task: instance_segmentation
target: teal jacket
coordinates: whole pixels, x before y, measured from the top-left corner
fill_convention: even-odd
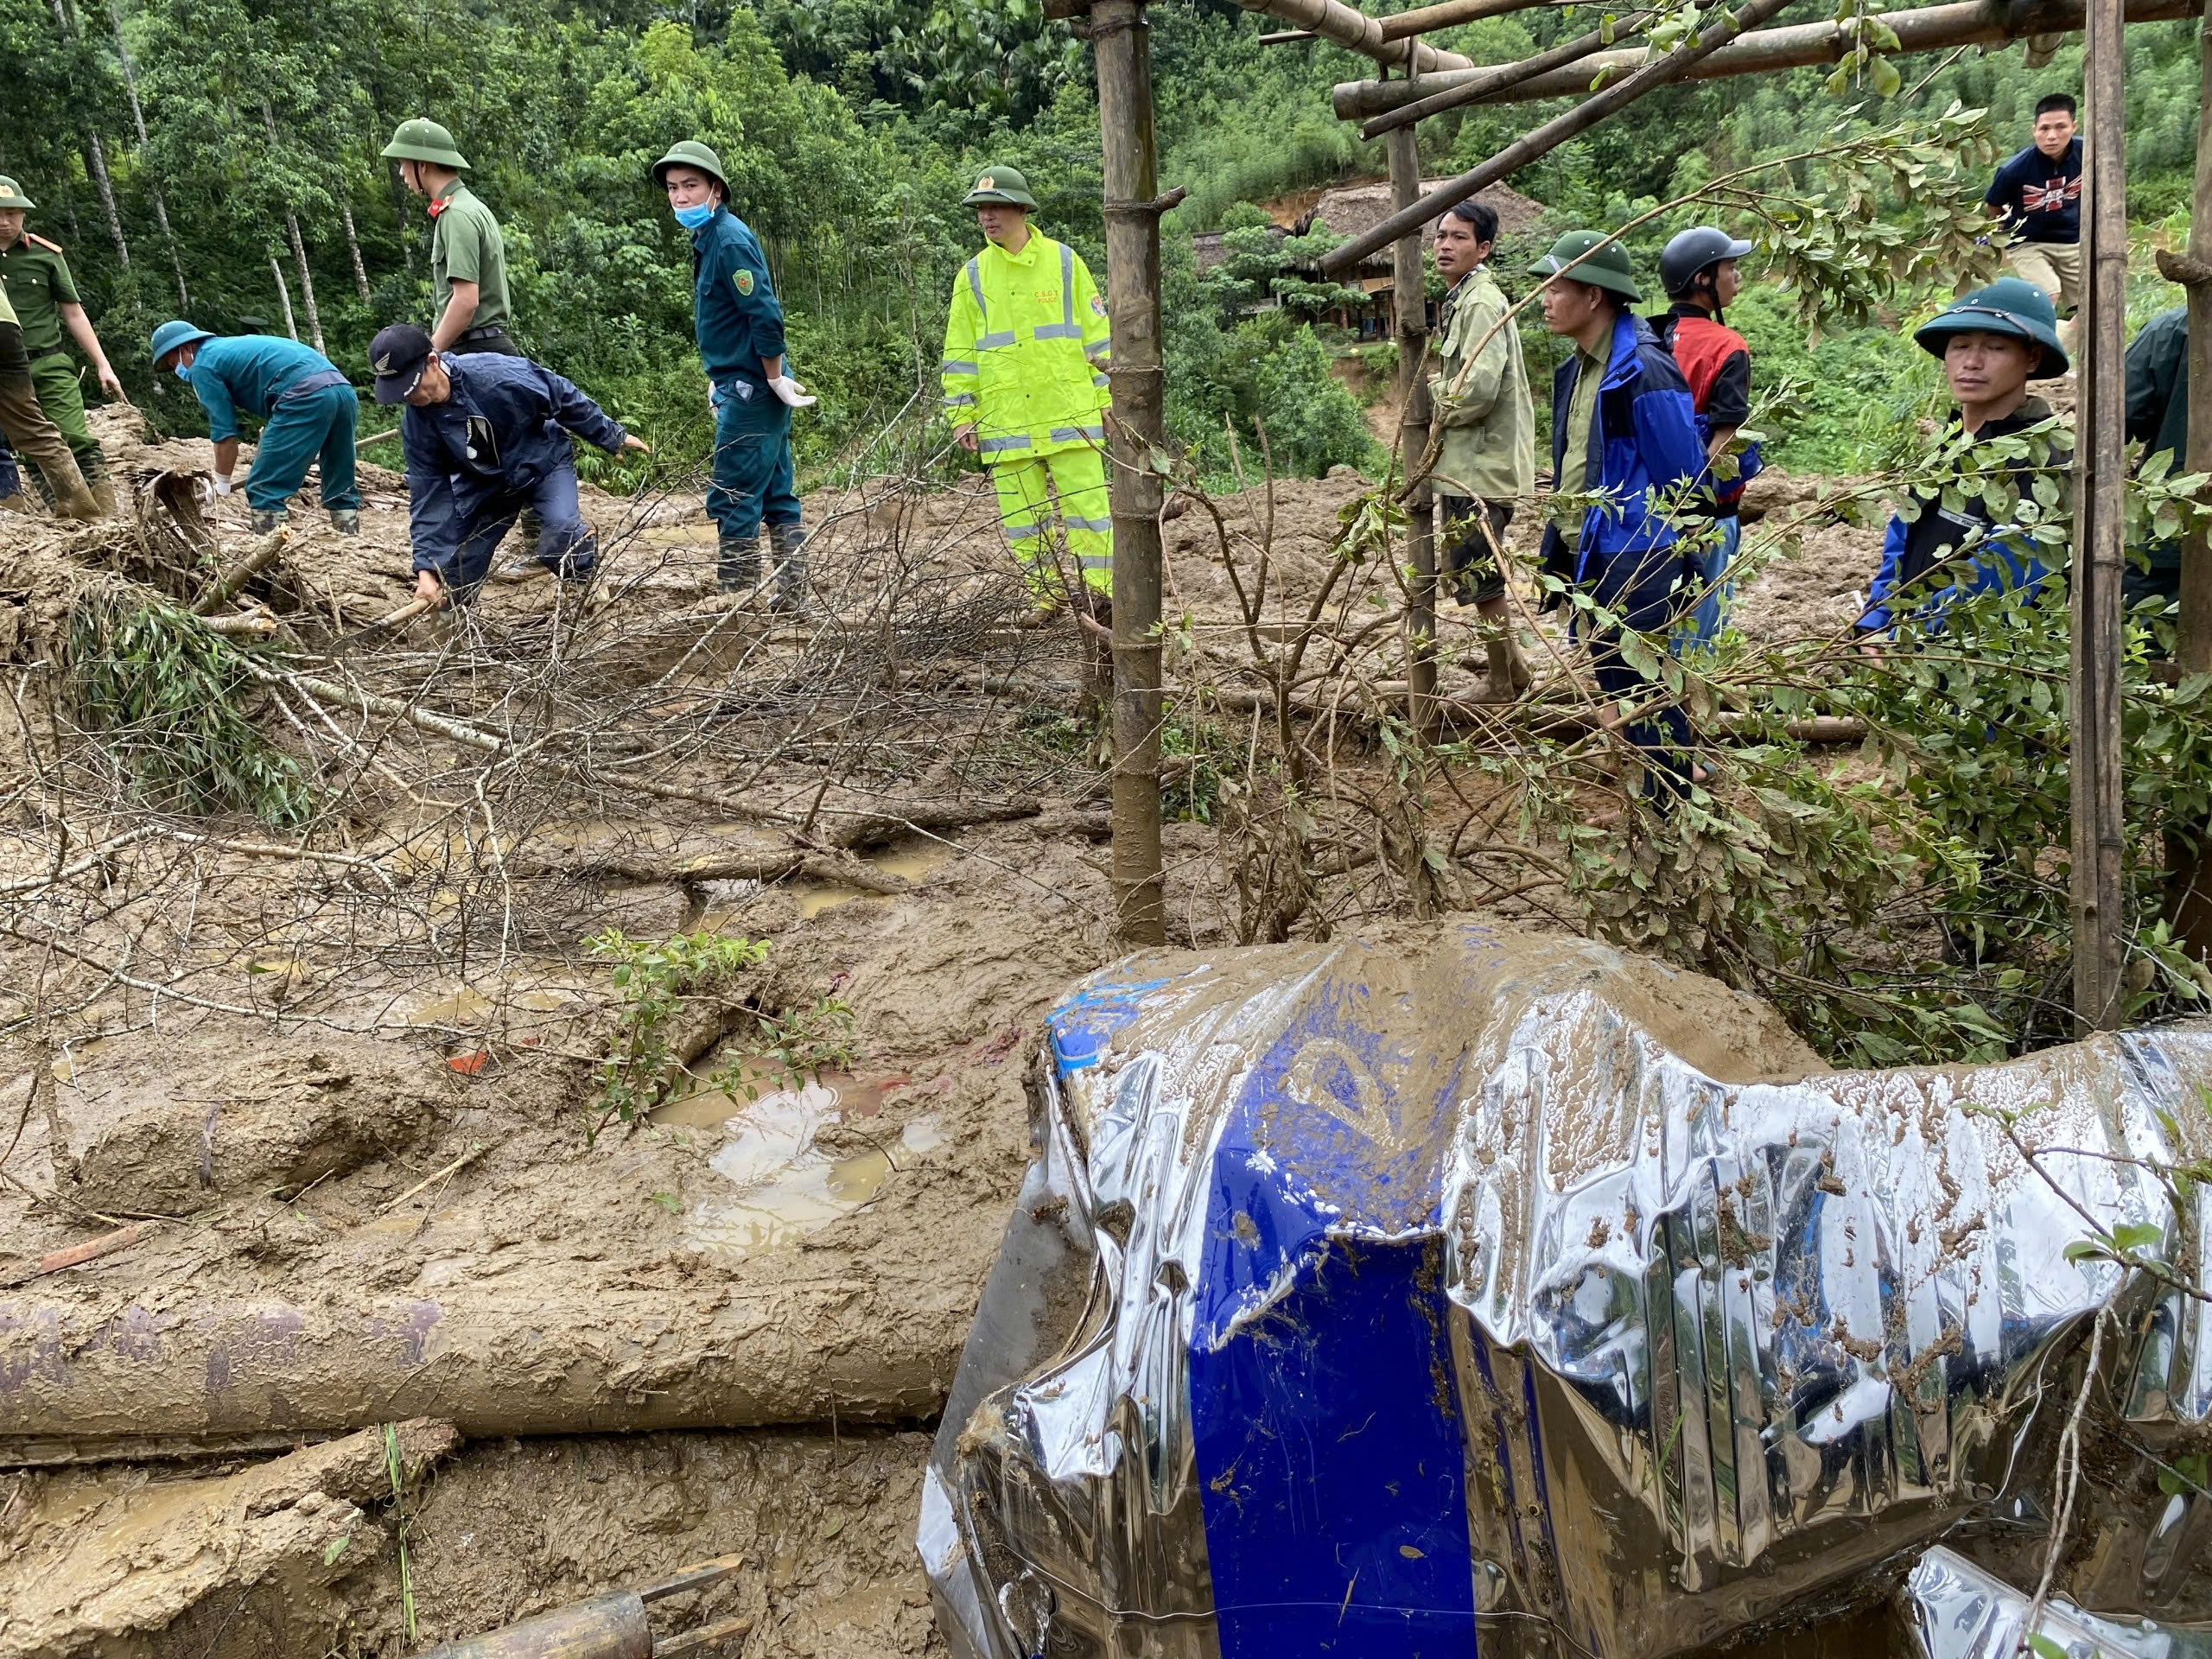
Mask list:
[[[702,360],[709,379],[719,382],[734,376],[766,385],[765,359],[785,354],[784,315],[773,289],[764,251],[752,230],[724,206],[691,234],[695,268],[695,327]]]
[[[210,439],[219,442],[240,436],[239,411],[265,420],[284,397],[344,383],[345,376],[323,355],[295,340],[268,335],[211,338],[200,341],[189,374],[191,385],[207,416]]]

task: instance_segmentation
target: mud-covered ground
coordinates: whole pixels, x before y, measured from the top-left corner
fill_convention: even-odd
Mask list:
[[[156,899],[88,896],[83,932],[0,938],[0,981],[57,996],[47,1047],[17,1044],[0,1064],[0,1656],[400,1654],[737,1551],[737,1575],[658,1613],[664,1627],[743,1618],[724,1650],[753,1656],[919,1654],[938,1647],[911,1541],[921,1460],[1027,1152],[1023,1075],[1062,988],[1117,955],[1098,776],[1079,753],[1051,768],[982,721],[957,757],[934,734],[894,761],[908,778],[985,778],[1027,803],[1003,817],[872,837],[755,878],[726,873],[763,827],[691,802],[607,795],[517,830],[468,829],[472,856],[495,861],[509,911],[483,944],[436,956],[348,858],[393,872],[417,858],[425,929],[449,912],[428,846],[454,843],[412,773],[357,732],[359,792],[340,832],[318,842],[336,885],[308,891],[261,832],[171,847]],[[588,1131],[618,995],[579,940],[613,924],[634,938],[705,928],[767,942],[767,961],[678,1025],[692,1073],[742,1062],[734,1094],[698,1087],[641,1121]],[[670,623],[666,660],[683,665],[686,609],[712,600],[712,546],[692,495],[628,503],[587,492],[609,568],[588,601],[547,577],[494,583],[465,623],[413,622],[378,649],[418,654],[518,636],[575,604]],[[270,602],[353,639],[409,596],[404,502],[394,474],[366,468],[363,537],[337,538],[304,501]],[[1267,540],[1268,619],[1297,622],[1362,480],[1345,476],[1255,489],[1224,505],[1237,576],[1250,584]],[[815,556],[833,610],[861,602],[837,573],[885,543],[926,537],[951,571],[991,572],[1003,556],[981,485],[918,500],[841,498]],[[1833,632],[1847,624],[1879,544],[1873,531],[1814,527],[1741,596],[1742,626],[1764,638]],[[0,660],[30,677],[100,533],[0,518]],[[1211,514],[1192,505],[1167,525],[1178,674],[1228,683],[1249,647]],[[27,719],[9,751],[24,772],[0,846],[0,894],[38,889],[52,822],[95,842]],[[1170,941],[1200,947],[1233,942],[1238,909],[1209,824],[1168,827]],[[810,1030],[840,1053],[810,1082],[775,1053],[773,1025],[831,999],[850,1012]],[[1067,687],[1079,673],[1077,627],[1066,619],[1017,640],[1021,671]],[[140,446],[110,427],[147,515],[157,475],[204,466],[205,445]],[[1446,691],[1478,684],[1481,659],[1448,607],[1442,638]],[[165,966],[144,967],[107,941],[124,916]],[[226,547],[247,540],[237,497],[206,508]],[[715,646],[715,671],[738,673],[772,632]],[[747,786],[791,817],[778,775]]]

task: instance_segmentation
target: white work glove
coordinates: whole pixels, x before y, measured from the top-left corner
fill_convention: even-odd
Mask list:
[[[792,408],[802,408],[814,405],[818,400],[813,396],[806,394],[804,386],[786,372],[769,381],[768,385],[782,403]]]
[[[229,496],[232,493],[232,487],[230,476],[226,474],[214,474],[213,477],[213,493],[218,498]]]

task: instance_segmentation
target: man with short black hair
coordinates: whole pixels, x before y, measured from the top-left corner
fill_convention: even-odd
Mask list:
[[[541,520],[536,557],[564,580],[585,582],[595,566],[595,541],[581,512],[571,432],[613,454],[649,449],[567,380],[524,357],[487,353],[467,358],[434,351],[429,333],[412,324],[392,324],[378,333],[370,348],[377,401],[409,405],[400,427],[410,496],[410,533],[419,596],[444,604],[448,594],[471,599],[486,577],[493,550],[525,507],[533,507]]]
[[[2059,311],[2070,312],[2079,306],[2082,291],[2079,241],[2083,147],[2076,128],[2076,100],[2067,93],[2053,93],[2042,98],[2036,105],[2033,143],[2008,159],[1998,170],[1984,201],[2008,234],[2005,260],[2018,275],[2042,289]]]
[[[1529,684],[1531,675],[1513,634],[1499,554],[1517,501],[1533,497],[1534,488],[1533,406],[1517,328],[1507,317],[1508,302],[1486,265],[1497,239],[1497,215],[1486,204],[1471,200],[1457,204],[1438,223],[1434,248],[1437,268],[1448,283],[1431,353],[1437,369],[1430,378],[1441,564],[1460,605],[1473,605],[1483,620],[1487,662],[1484,698],[1508,701]]]

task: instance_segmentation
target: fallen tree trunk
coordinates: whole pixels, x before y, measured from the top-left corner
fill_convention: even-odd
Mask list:
[[[551,1301],[539,1290],[475,1283],[424,1296],[335,1295],[319,1302],[226,1296],[8,1295],[0,1307],[0,1467],[36,1442],[65,1438],[339,1433],[406,1416],[437,1416],[473,1437],[924,1419],[940,1409],[958,1355],[958,1335],[946,1321],[880,1319],[869,1342],[831,1348],[815,1339],[839,1322],[861,1285],[813,1281],[797,1286],[661,1292],[601,1287]]]

